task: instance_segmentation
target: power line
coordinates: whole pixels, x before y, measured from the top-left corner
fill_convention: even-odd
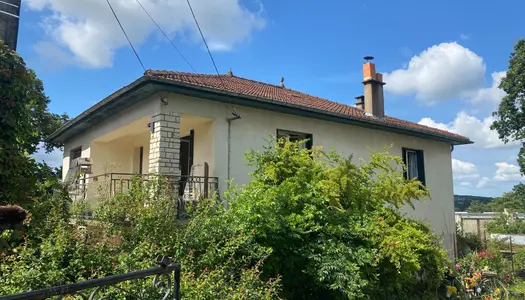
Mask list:
[[[226,91],[224,82],[219,72],[216,64],[212,54],[207,43],[194,12],[190,2],[190,0],[187,0],[187,3],[192,15],[199,32],[202,39],[204,43],[206,48],[214,67],[222,86],[222,89]],[[237,117],[241,116],[236,112],[235,106],[231,101],[231,100],[228,95],[228,99],[230,100],[230,104],[232,105],[232,114]]]
[[[179,54],[194,72],[197,73],[197,72],[186,58],[181,52],[175,45],[165,32],[159,25],[145,8],[140,2],[141,1],[137,0],[136,1],[142,9],[148,16],[151,20],[157,27],[159,30],[169,42],[173,47]]]
[[[187,0],[187,3],[192,14],[193,18],[205,45],[211,60],[214,66],[216,72],[220,79],[220,75],[214,59],[209,48],[205,38],[203,34],[199,24],[193,10],[191,5],[190,0]],[[222,83],[222,78],[221,81]]]
[[[145,73],[146,71],[146,69],[143,63],[133,45],[127,34],[122,25],[111,4],[109,0],[106,0],[114,16],[120,27],[126,38],[134,53],[142,67],[144,71]]]

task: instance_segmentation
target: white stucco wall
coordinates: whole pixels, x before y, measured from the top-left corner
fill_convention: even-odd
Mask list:
[[[70,156],[70,151],[82,145],[82,157],[92,157],[91,152],[91,145],[93,141],[103,136],[111,133],[133,122],[145,117],[154,115],[160,111],[160,102],[157,97],[151,97],[113,116],[67,141],[64,146],[63,161],[63,179],[65,178],[69,168]],[[96,170],[92,173],[96,174],[100,174],[100,166],[106,164],[106,161],[99,162],[99,159],[105,156],[101,153],[94,162]]]
[[[214,174],[215,169],[214,168],[215,162],[214,151],[214,122],[208,122],[199,124],[193,128],[194,132],[194,165],[200,165],[204,166],[204,162],[209,164],[209,170],[210,174]],[[197,175],[201,176],[204,174],[199,174]]]
[[[452,251],[455,237],[455,229],[453,199],[453,187],[450,145],[445,143],[354,126],[324,121],[268,111],[237,106],[236,110],[243,118],[231,123],[231,157],[230,174],[234,184],[244,184],[248,182],[250,169],[244,159],[244,153],[252,149],[261,150],[270,135],[275,135],[277,129],[289,130],[312,134],[314,146],[322,146],[328,150],[332,148],[346,155],[354,154],[354,159],[369,158],[367,146],[374,150],[379,150],[388,145],[393,145],[389,152],[394,155],[401,155],[403,147],[416,149],[424,151],[426,182],[432,198],[431,201],[417,202],[415,211],[408,207],[404,210],[415,218],[428,222],[437,234],[443,234],[444,246]],[[231,105],[178,95],[170,95],[167,109],[184,113],[214,118],[214,169],[212,174],[221,180],[220,190],[225,191],[228,171],[227,158],[228,154],[228,123],[226,119],[231,117]]]
[[[418,202],[414,211],[409,208],[405,209],[411,216],[428,222],[437,234],[444,234],[444,246],[448,249],[453,249],[455,230],[453,199],[453,189],[450,145],[445,143],[359,127],[250,108],[237,106],[236,110],[243,118],[231,122],[230,173],[234,183],[241,185],[248,182],[250,168],[245,165],[244,154],[251,149],[262,150],[270,135],[275,135],[277,129],[289,130],[312,134],[314,146],[322,146],[328,150],[332,148],[346,155],[354,154],[355,159],[369,157],[368,146],[373,150],[379,150],[386,145],[393,145],[389,153],[400,156],[402,147],[424,150],[426,182],[433,201]],[[195,141],[194,164],[200,164],[205,161],[210,164],[210,175],[218,177],[220,181],[220,190],[224,192],[227,188],[228,170],[228,118],[232,117],[231,112],[231,105],[217,102],[174,94],[170,94],[168,105],[161,105],[157,97],[153,97],[138,104],[96,126],[92,129],[66,143],[64,154],[64,170],[67,171],[69,160],[69,151],[82,144],[84,158],[94,154],[94,160],[102,160],[105,155],[96,152],[92,153],[92,141],[125,125],[144,117],[154,115],[156,111],[181,113],[181,135],[184,127],[184,114],[212,119],[211,122],[201,123],[193,128],[195,132]],[[133,149],[128,155],[133,158]]]

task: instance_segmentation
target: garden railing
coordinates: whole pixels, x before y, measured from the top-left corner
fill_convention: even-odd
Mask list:
[[[169,299],[180,300],[180,278],[181,264],[172,263],[170,258],[163,256],[158,256],[156,262],[159,266],[145,270],[137,271],[125,274],[111,276],[70,284],[64,285],[7,296],[0,296],[0,300],[28,300],[47,299],[53,297],[56,299],[63,299],[69,295],[76,295],[86,300],[105,299],[109,299],[106,293],[112,289],[126,295],[126,299],[148,299],[155,300],[150,296],[142,296],[135,292],[118,286],[119,283],[134,280],[144,280],[149,277],[154,276],[151,287],[151,291],[157,295],[159,295],[159,299],[165,300]]]

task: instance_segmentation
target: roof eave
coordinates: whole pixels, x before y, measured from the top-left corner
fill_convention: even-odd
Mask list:
[[[146,76],[141,76],[140,78],[134,81],[130,84],[118,90],[97,103],[91,107],[74,118],[70,120],[63,125],[50,135],[47,138],[48,141],[55,143],[62,143],[66,141],[60,138],[65,132],[84,120],[84,119],[90,115],[98,113],[102,110],[104,106],[118,98],[123,96],[132,91],[146,84],[150,79]]]
[[[63,136],[66,132],[85,120],[87,118],[96,114],[101,114],[104,108],[114,102],[120,102],[125,103],[131,93],[138,90],[143,89],[152,83],[155,87],[155,91],[149,90],[149,95],[155,92],[166,91],[204,98],[212,100],[263,109],[280,111],[286,113],[341,123],[367,127],[372,129],[385,130],[401,134],[408,134],[413,136],[445,142],[454,145],[461,145],[472,144],[472,141],[463,139],[457,139],[427,132],[420,131],[415,129],[411,130],[404,127],[386,123],[380,123],[365,119],[353,118],[348,116],[317,109],[305,107],[264,98],[257,97],[185,83],[157,77],[143,76],[137,80],[115,92],[93,106],[65,124],[49,136],[48,140],[57,143],[63,143],[69,138]],[[128,105],[122,105],[121,110],[130,106]],[[164,90],[157,90],[160,85]]]

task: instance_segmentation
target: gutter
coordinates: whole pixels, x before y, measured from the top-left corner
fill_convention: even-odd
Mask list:
[[[93,116],[100,112],[109,104],[115,105],[119,102],[125,102],[126,99],[118,99],[123,97],[128,96],[131,92],[149,84],[157,86],[162,85],[166,90],[190,96],[199,96],[205,99],[228,103],[232,103],[243,106],[258,108],[274,111],[280,111],[285,113],[297,115],[334,122],[359,126],[429,139],[450,143],[456,145],[472,144],[473,142],[462,139],[458,139],[415,129],[408,129],[404,127],[379,121],[375,121],[369,119],[352,117],[314,108],[309,108],[279,101],[210,88],[198,86],[191,84],[157,77],[143,76],[142,77],[105,98],[101,101],[65,124],[60,128],[49,136],[48,140],[56,142],[60,137],[64,133],[85,119]]]

